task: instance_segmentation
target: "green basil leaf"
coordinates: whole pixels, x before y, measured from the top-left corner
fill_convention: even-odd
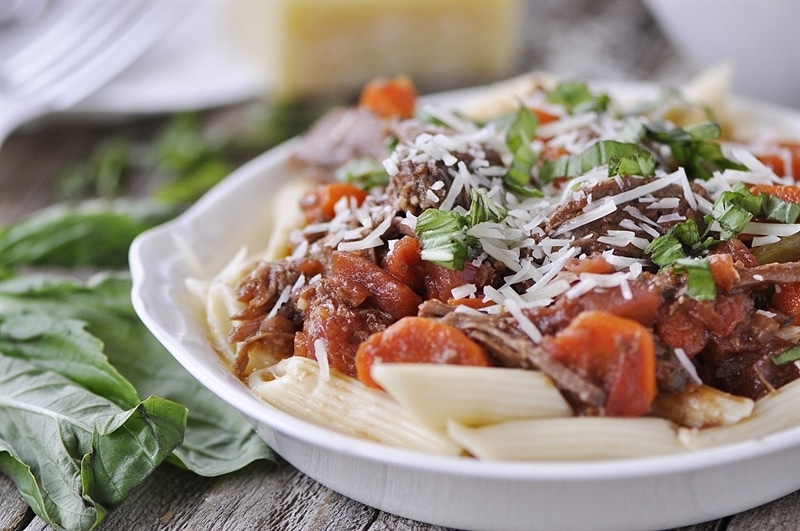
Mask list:
[[[129,408],[140,401],[136,390],[109,362],[103,352],[103,345],[101,341],[85,331],[85,322],[69,319],[56,319],[43,312],[19,311],[8,313],[8,305],[4,304],[0,308],[0,351],[9,356],[29,361],[44,369],[56,372],[96,394],[104,397],[120,407]]]
[[[454,211],[444,211],[432,208],[426,210],[417,218],[416,231],[423,248],[421,254],[422,259],[450,269],[463,270],[469,255],[469,246],[465,231],[467,227],[467,218]]]
[[[483,222],[501,222],[507,215],[506,209],[496,204],[490,199],[485,191],[474,188],[470,189],[471,202],[468,215],[470,222],[470,227]]]
[[[714,204],[712,208],[711,216],[719,224],[722,238],[725,242],[738,236],[738,235],[754,216],[753,210],[760,211],[760,198],[750,194],[748,199],[743,193],[733,192],[724,192]]]
[[[0,308],[44,314],[61,319],[77,319],[86,323],[86,331],[100,339],[105,346],[105,353],[110,363],[135,387],[139,396],[158,395],[189,407],[189,416],[183,444],[174,451],[171,461],[200,475],[215,476],[238,470],[253,461],[262,459],[275,460],[274,455],[267,445],[255,434],[247,421],[235,410],[210,392],[195,379],[172,357],[139,320],[130,301],[131,282],[127,274],[99,274],[84,282],[44,275],[19,277],[0,282]]]
[[[762,210],[766,218],[781,223],[791,224],[796,222],[800,214],[800,205],[782,200],[776,196],[769,194],[761,194],[763,198],[762,206]]]
[[[595,168],[609,163],[613,160],[627,159],[636,161],[642,171],[641,176],[654,176],[655,163],[652,154],[645,149],[635,144],[625,143],[609,140],[595,143],[578,155],[565,155],[555,160],[542,164],[539,173],[539,180],[543,183],[551,182],[555,177],[577,177]]]
[[[611,98],[607,94],[594,95],[585,83],[580,81],[567,81],[558,84],[554,89],[547,94],[547,99],[549,102],[561,105],[571,114],[579,114],[585,112],[604,112],[607,108]]]
[[[25,361],[0,353],[0,469],[14,480],[23,496],[38,516],[56,529],[82,530],[95,528],[110,509],[123,501],[170,453],[182,440],[186,419],[186,409],[178,404],[153,396],[126,411],[54,372]]]
[[[61,204],[41,210],[27,219],[0,231],[0,266],[15,267],[22,265],[48,265],[68,267],[127,267],[127,250],[133,239],[140,233],[173,217],[178,210],[147,200],[91,200],[74,205]]]
[[[779,366],[784,365],[800,360],[800,345],[795,345],[787,350],[771,358],[774,364]]]
[[[684,128],[678,127],[668,130],[656,127],[647,127],[647,137],[651,140],[668,146],[677,165],[684,168],[688,178],[695,179],[708,180],[715,171],[721,171],[725,169],[735,169],[742,170],[747,169],[742,165],[734,162],[726,158],[721,151],[721,146],[715,141],[721,136],[721,129],[718,124],[711,122],[702,122],[704,123],[693,124]]]
[[[381,162],[372,157],[363,157],[350,160],[341,167],[335,173],[337,180],[353,184],[355,184],[365,190],[384,186],[388,184],[390,179],[388,174]]]
[[[674,269],[676,273],[685,273],[687,276],[687,295],[692,298],[699,301],[707,301],[716,299],[716,287],[713,278],[708,260],[704,259],[696,259],[686,258],[676,260]]]
[[[523,188],[530,183],[532,176],[532,169],[537,160],[537,155],[531,146],[531,142],[535,135],[538,124],[538,117],[522,104],[518,110],[506,134],[506,143],[513,156],[512,162],[504,180],[511,190]]]
[[[652,240],[645,249],[645,253],[651,256],[651,261],[660,267],[664,267],[672,264],[678,260],[687,257],[682,244],[678,237],[672,229],[666,233]]]

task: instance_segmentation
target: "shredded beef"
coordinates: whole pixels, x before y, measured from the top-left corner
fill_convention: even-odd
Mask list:
[[[389,155],[386,139],[390,132],[391,122],[381,118],[366,109],[356,108],[337,108],[330,111],[317,122],[301,139],[290,160],[292,166],[323,181],[333,180],[335,171],[348,161],[359,158],[370,157],[380,161]]]
[[[371,335],[388,327],[395,320],[390,314],[375,307],[370,296],[369,290],[362,284],[338,276],[326,277],[304,289],[298,297],[298,306],[302,307],[304,318],[302,331],[298,332],[295,339],[295,354],[314,359],[316,355],[316,341],[321,340],[326,351],[330,367],[350,376],[356,377],[355,355],[359,345]]]
[[[582,186],[572,194],[572,198],[556,209],[545,223],[543,228],[547,234],[551,234],[564,224],[582,213],[589,204],[598,202],[603,198],[625,192],[653,181],[655,179],[630,176],[617,179],[607,179],[590,185],[586,184]],[[607,250],[610,245],[597,240],[602,236],[606,236],[609,229],[620,230],[620,222],[631,217],[622,206],[614,212],[604,217],[569,231],[574,238],[573,246],[579,247],[586,255]],[[694,219],[696,214],[683,197],[683,189],[677,185],[670,185],[650,194],[656,199],[666,197],[679,197],[680,201],[677,208],[649,208],[645,205],[635,204],[643,215],[654,221],[663,215],[677,214],[686,219]],[[629,243],[626,247],[614,248],[616,255],[638,258],[644,258],[643,250]],[[665,230],[678,221],[672,222],[660,223],[661,230]]]

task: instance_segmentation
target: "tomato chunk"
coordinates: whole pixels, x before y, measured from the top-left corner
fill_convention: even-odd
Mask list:
[[[636,321],[601,311],[586,311],[577,316],[568,327],[553,336],[546,336],[541,345],[552,355],[602,387],[606,393],[605,414],[612,416],[639,416],[647,413],[656,394],[655,345],[653,337],[648,329]]]
[[[776,291],[772,298],[772,304],[774,308],[782,312],[795,317],[795,324],[797,324],[797,318],[800,314],[800,283],[789,283],[780,285],[776,287]]]
[[[769,167],[777,174],[781,176],[792,175],[796,181],[800,182],[800,143],[796,142],[779,142],[771,152],[757,154],[757,158],[763,163]]]
[[[800,204],[800,187],[785,185],[755,185],[750,187],[750,191],[754,194],[762,193],[772,195],[777,197],[783,201]]]
[[[333,219],[335,215],[335,204],[343,197],[350,197],[355,198],[357,204],[361,205],[368,194],[366,191],[354,185],[347,183],[330,183],[318,187],[304,196],[301,201],[301,207],[308,222]]]
[[[385,330],[372,335],[358,347],[355,360],[358,377],[364,384],[373,387],[379,387],[370,374],[371,367],[376,363],[430,363],[486,366],[490,365],[489,357],[483,348],[458,329],[433,319],[413,316],[404,318],[391,325]]]
[[[412,289],[373,262],[354,253],[338,251],[333,251],[331,258],[331,264],[332,274],[361,284],[366,287],[375,299],[379,308],[387,312],[395,319],[415,315],[422,300]]]

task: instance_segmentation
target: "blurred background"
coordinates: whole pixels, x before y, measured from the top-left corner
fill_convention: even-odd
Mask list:
[[[53,50],[98,41],[111,59],[112,69],[95,82],[76,83],[77,93],[42,105],[0,146],[0,223],[6,223],[45,200],[49,202],[88,195],[147,194],[157,192],[174,201],[188,203],[238,165],[303,128],[330,105],[354,101],[362,84],[375,76],[410,75],[423,93],[494,81],[532,70],[545,70],[564,78],[653,81],[680,87],[703,69],[726,62],[733,66],[732,83],[734,92],[800,108],[800,3],[796,0],[742,0],[726,2],[710,0],[398,0],[268,0],[0,0],[0,122],[8,122],[28,96],[13,93],[20,85],[58,87],[57,77],[47,78],[42,57]],[[116,42],[123,29],[133,24],[118,13],[142,7],[137,24],[150,30],[146,36],[136,33],[123,45]],[[48,193],[34,196],[19,172],[41,176],[48,184]],[[90,35],[70,40],[70,31],[95,23]],[[84,65],[100,52],[87,49],[78,64]],[[50,162],[37,160],[42,145],[47,145]],[[50,39],[32,53],[29,47],[44,35]],[[20,64],[32,80],[16,81]],[[102,18],[116,14],[116,26]],[[63,76],[78,67],[63,67]],[[127,53],[111,53],[116,45]],[[146,185],[135,176],[148,175]]]

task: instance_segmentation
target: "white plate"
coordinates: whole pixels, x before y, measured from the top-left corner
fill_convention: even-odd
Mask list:
[[[203,316],[192,309],[183,281],[193,275],[176,241],[186,242],[212,275],[242,246],[258,251],[265,246],[268,231],[265,204],[286,176],[283,165],[292,147],[291,142],[260,156],[234,173],[178,219],[148,232],[135,241],[130,251],[134,306],[140,317],[177,360],[205,386],[247,416],[267,443],[293,466],[334,490],[377,509],[429,523],[465,529],[519,530],[588,529],[640,530],[669,528],[707,521],[746,510],[800,489],[800,426],[757,440],[681,455],[597,462],[513,463],[481,462],[466,458],[440,457],[396,449],[346,436],[299,420],[260,401],[234,376],[207,342]],[[763,123],[792,133],[800,128],[800,113],[748,102],[746,114],[764,116]],[[641,93],[641,85],[606,85],[613,91]]]

